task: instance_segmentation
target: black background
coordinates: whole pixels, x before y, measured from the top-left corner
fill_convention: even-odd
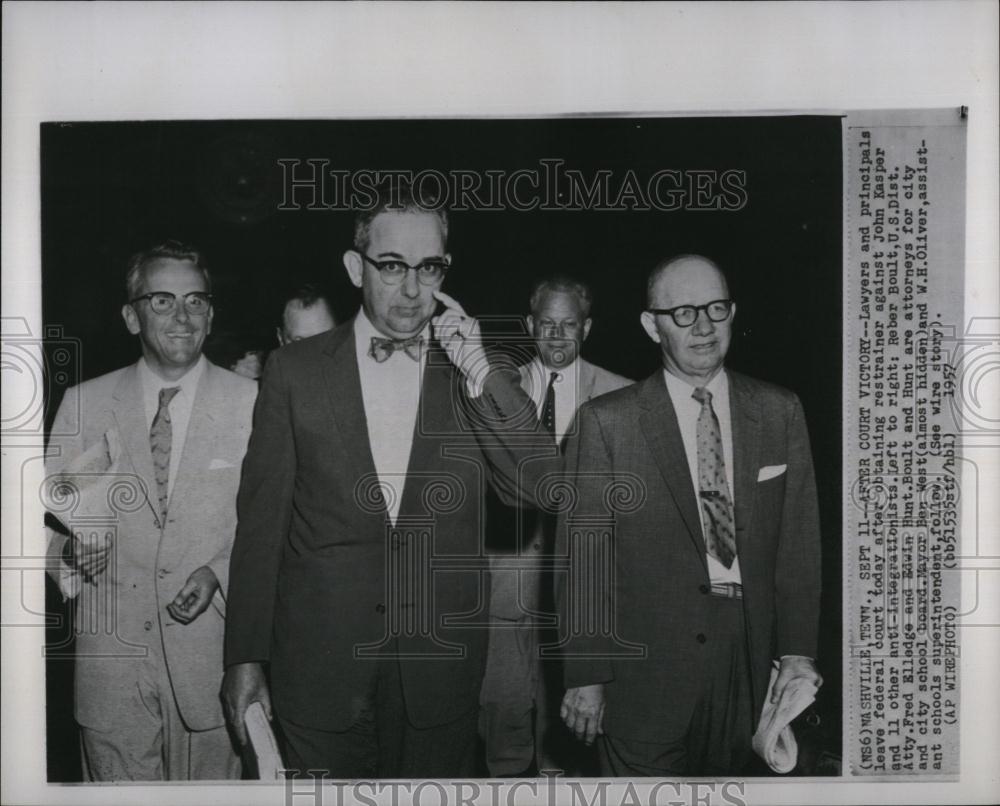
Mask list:
[[[216,332],[205,351],[221,362],[238,349],[271,349],[284,291],[303,280],[327,286],[339,318],[349,316],[360,302],[340,263],[351,237],[351,213],[325,210],[279,211],[283,190],[277,159],[327,159],[333,169],[539,170],[539,159],[560,159],[589,178],[599,169],[611,169],[617,183],[630,168],[642,179],[661,169],[745,170],[747,203],[740,211],[455,211],[449,241],[454,266],[444,288],[476,316],[524,315],[531,281],[540,274],[564,270],[586,279],[594,289],[594,325],[583,354],[599,365],[638,380],[657,368],[660,354],[639,326],[646,272],[662,257],[684,252],[708,254],[727,270],[738,306],[729,367],[794,389],[805,407],[816,465],[824,545],[824,585],[819,662],[826,681],[819,704],[825,746],[839,755],[841,626],[841,335],[842,175],[840,118],[831,116],[741,118],[582,118],[475,120],[147,122],[44,124],[41,133],[43,319],[80,345],[80,381],[135,361],[139,346],[120,321],[127,256],[167,237],[195,243],[207,254],[214,278]],[[49,780],[74,780],[79,774],[70,704],[71,660],[51,658],[48,680]],[[64,389],[50,377],[47,414],[50,423]],[[66,627],[52,629],[49,642],[58,642]],[[52,610],[59,613],[58,596],[49,591]]]

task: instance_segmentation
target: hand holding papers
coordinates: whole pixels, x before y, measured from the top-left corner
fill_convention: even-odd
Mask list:
[[[262,705],[259,701],[254,701],[247,707],[244,718],[244,722],[250,746],[256,763],[257,774],[258,780],[280,780],[283,776],[282,771],[284,767],[275,737]]]
[[[797,761],[798,747],[790,723],[814,701],[818,687],[814,680],[806,677],[797,677],[788,682],[777,701],[772,703],[771,693],[779,673],[777,663],[772,670],[764,706],[758,727],[752,741],[753,748],[776,773],[783,774],[793,771]]]

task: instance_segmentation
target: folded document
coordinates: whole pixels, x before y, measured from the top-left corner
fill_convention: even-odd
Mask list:
[[[756,732],[752,740],[752,747],[776,773],[784,774],[792,771],[796,765],[798,748],[790,723],[815,700],[817,687],[812,681],[802,677],[792,679],[785,688],[777,703],[771,703],[771,696],[774,684],[778,674],[778,666],[775,665],[772,670],[761,718]]]
[[[275,736],[261,704],[255,701],[248,706],[245,713],[245,725],[248,737],[256,761],[257,775],[258,780],[280,780],[282,776],[283,764]]]

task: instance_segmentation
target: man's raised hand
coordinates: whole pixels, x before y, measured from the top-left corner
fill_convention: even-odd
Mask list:
[[[450,296],[439,290],[434,290],[433,295],[447,310],[431,319],[435,337],[444,348],[453,364],[469,378],[486,366],[487,360],[482,344],[480,328],[476,319],[467,315],[462,306]]]

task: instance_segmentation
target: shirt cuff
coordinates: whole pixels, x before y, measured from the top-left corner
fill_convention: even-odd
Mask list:
[[[465,379],[467,391],[469,398],[474,400],[480,397],[483,392],[484,385],[483,380],[466,375]]]
[[[81,575],[78,570],[71,568],[61,562],[58,571],[58,586],[64,598],[64,601],[75,598],[79,595],[82,584]]]

